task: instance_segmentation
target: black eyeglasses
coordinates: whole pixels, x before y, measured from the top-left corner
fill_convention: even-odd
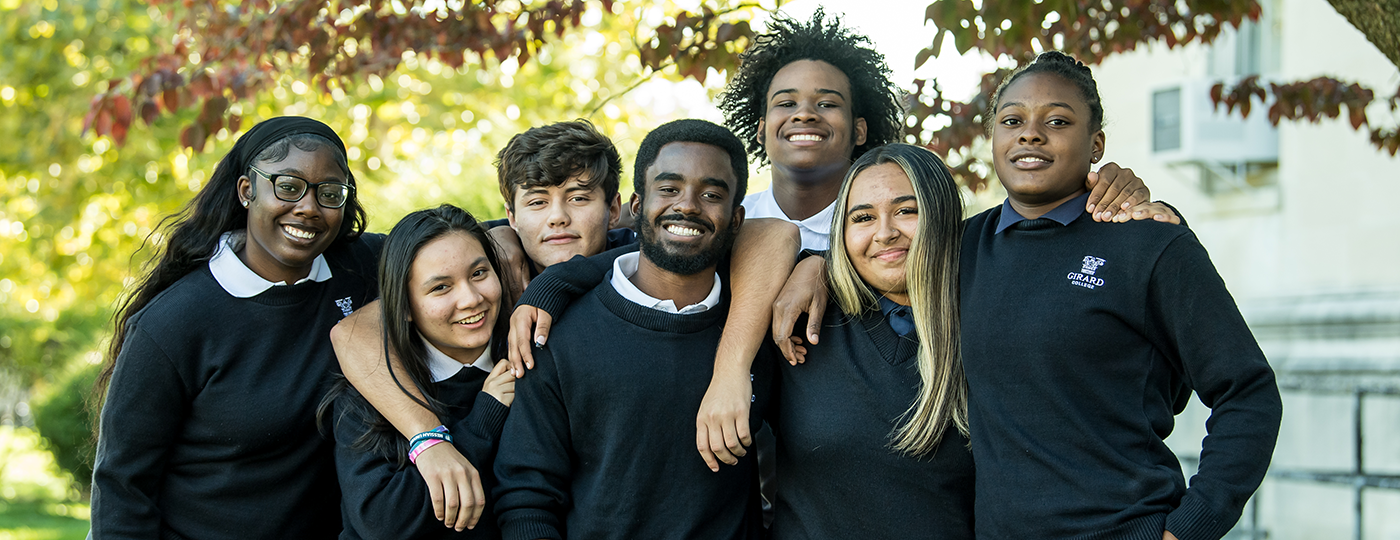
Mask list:
[[[343,207],[355,189],[346,183],[329,181],[316,183],[312,183],[296,176],[284,174],[270,174],[250,165],[251,170],[267,178],[273,186],[273,194],[277,199],[287,202],[297,202],[302,199],[308,190],[314,189],[316,195],[315,200],[321,206],[326,208],[335,209]]]

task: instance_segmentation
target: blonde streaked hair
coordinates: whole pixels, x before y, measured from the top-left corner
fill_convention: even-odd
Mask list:
[[[837,200],[831,228],[828,267],[829,285],[839,308],[848,316],[857,316],[867,311],[878,309],[876,294],[857,273],[848,254],[845,239],[850,192],[854,179],[870,167],[891,163],[898,165],[910,179],[918,210],[917,231],[912,239],[905,269],[909,298],[919,345],[917,360],[921,381],[917,397],[902,416],[903,422],[891,435],[893,448],[906,454],[919,456],[929,454],[937,448],[949,425],[954,425],[963,436],[968,434],[966,382],[960,356],[959,333],[958,271],[962,228],[962,205],[960,192],[945,164],[933,153],[923,148],[906,144],[892,143],[870,150],[855,161],[844,181]]]

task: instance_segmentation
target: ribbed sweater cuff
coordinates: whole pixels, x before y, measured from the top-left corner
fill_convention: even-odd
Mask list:
[[[499,401],[493,396],[485,392],[479,392],[472,409],[465,419],[466,427],[491,440],[498,439],[510,409]]]
[[[1234,521],[1224,519],[1204,502],[1202,498],[1188,490],[1179,507],[1168,515],[1166,523],[1166,530],[1170,532],[1180,540],[1220,540],[1234,525]]]
[[[503,540],[536,540],[540,539],[563,540],[558,528],[558,518],[545,510],[531,509],[520,509],[506,512],[500,516],[500,524]]]
[[[1163,536],[1163,526],[1164,516],[1159,513],[1139,517],[1115,527],[1075,537],[1073,540],[1161,540]]]
[[[542,275],[531,282],[518,304],[523,305],[529,305],[540,309],[550,314],[553,319],[558,320],[560,315],[573,299],[571,292],[572,287],[568,284],[561,281],[550,279]]]

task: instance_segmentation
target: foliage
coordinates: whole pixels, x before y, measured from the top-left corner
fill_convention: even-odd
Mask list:
[[[546,47],[548,38],[557,39],[582,26],[585,12],[621,15],[623,6],[613,0],[600,0],[595,4],[579,0],[531,2],[485,1],[422,2],[408,7],[396,0],[343,0],[327,3],[319,0],[185,1],[182,10],[169,1],[155,2],[172,22],[173,45],[144,59],[140,69],[107,83],[107,89],[94,100],[83,125],[122,144],[135,115],[151,125],[161,112],[176,113],[187,107],[199,112],[181,133],[180,143],[201,151],[208,137],[225,127],[238,132],[243,115],[229,109],[231,103],[246,101],[276,84],[279,73],[303,70],[323,95],[332,95],[371,76],[386,77],[409,58],[438,63],[454,71],[474,62],[485,64],[488,56],[523,67]],[[753,35],[746,21],[727,22],[728,15],[752,5],[717,11],[705,5],[700,13],[680,12],[666,22],[656,25],[649,40],[633,40],[636,55],[649,71],[675,66],[677,74],[704,82],[708,70],[734,67],[743,42]]]
[[[389,19],[367,28],[356,26],[375,13],[361,8],[346,32],[365,32],[349,55],[351,39],[343,39],[342,57],[312,73],[304,51],[288,45],[287,23],[257,17],[265,51],[245,59],[256,69],[236,85],[239,62],[204,48],[231,43],[201,22],[236,3],[163,2],[150,6],[132,0],[0,1],[0,140],[0,199],[0,369],[19,373],[26,386],[54,384],[69,363],[100,360],[90,354],[110,331],[111,309],[126,283],[151,256],[159,222],[189,200],[242,130],[271,115],[294,114],[321,118],[342,135],[375,231],[386,231],[403,213],[432,204],[451,201],[486,219],[504,216],[491,161],[510,136],[532,126],[586,115],[616,142],[624,154],[630,153],[648,129],[669,119],[650,112],[650,102],[616,98],[646,82],[696,76],[695,66],[671,61],[643,63],[641,50],[695,54],[707,50],[711,61],[730,63],[749,33],[744,21],[755,7],[744,3],[689,14],[665,2],[588,2],[564,23],[546,21],[507,58],[469,53],[453,57],[446,45],[422,53],[406,49],[375,64],[355,64],[387,46],[372,41],[400,35]],[[146,125],[144,119],[125,133],[94,134],[109,120],[96,121],[84,134],[84,114],[127,98],[133,120],[149,110],[138,89],[166,66],[161,58],[183,43],[186,54],[174,73],[184,85],[152,101],[159,113]],[[199,123],[208,135],[199,152],[180,146],[180,136]],[[222,125],[210,124],[209,100],[227,99]],[[420,16],[411,11],[393,11],[398,2],[374,2],[388,19]],[[306,6],[300,2],[278,3],[268,13],[290,15],[282,6]],[[494,2],[494,9],[507,14],[513,2]],[[359,65],[353,77],[338,72]],[[112,109],[112,125],[123,115]]]
[[[1227,26],[1237,26],[1246,19],[1255,20],[1262,14],[1257,0],[1132,0],[1116,4],[1090,0],[1047,0],[1039,2],[999,2],[964,0],[936,0],[926,8],[925,17],[937,27],[931,46],[920,52],[915,61],[920,64],[941,51],[944,39],[950,35],[959,54],[976,48],[1018,65],[1032,61],[1039,50],[1058,49],[1073,55],[1088,64],[1097,64],[1110,55],[1134,50],[1141,45],[1158,42],[1173,48],[1196,42],[1209,43]],[[948,99],[937,85],[928,81],[915,81],[916,92],[911,112],[914,139],[947,156],[958,179],[975,188],[985,185],[992,168],[976,156],[975,146],[983,137],[991,94],[1009,71],[1004,69],[983,76],[978,94],[966,101]],[[1340,117],[1340,105],[1346,105],[1353,128],[1369,125],[1364,110],[1375,93],[1358,85],[1321,77],[1310,81],[1259,86],[1256,79],[1246,79],[1230,90],[1218,85],[1212,93],[1218,104],[1249,114],[1251,98],[1269,103],[1270,119],[1276,124],[1281,120],[1311,120]],[[1400,144],[1400,134],[1380,128],[1372,129],[1372,142],[1394,155]]]
[[[88,506],[79,502],[81,494],[71,487],[71,479],[55,467],[51,455],[43,450],[39,436],[30,429],[0,426],[0,540],[81,540],[88,532]]]
[[[70,474],[85,493],[91,482],[93,461],[95,450],[93,441],[97,420],[86,404],[100,368],[96,365],[87,365],[51,388],[46,395],[39,399],[33,409],[35,426],[59,467]]]

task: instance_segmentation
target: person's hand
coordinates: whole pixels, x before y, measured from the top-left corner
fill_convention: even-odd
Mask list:
[[[1164,531],[1163,536],[1163,540],[1178,540],[1178,538],[1168,531]]]
[[[512,302],[520,297],[530,280],[530,260],[524,251],[523,246],[517,233],[512,227],[500,226],[488,229],[488,234],[494,242],[497,256],[501,266],[500,272],[509,278],[504,280],[509,285]]]
[[[772,338],[784,357],[793,365],[805,362],[806,348],[802,346],[802,336],[794,336],[793,331],[797,321],[803,314],[807,314],[808,320],[805,330],[805,338],[810,345],[818,344],[820,327],[827,301],[827,293],[824,258],[818,257],[807,257],[796,265],[791,275],[779,293],[773,304]]]
[[[1174,224],[1181,224],[1181,219],[1170,207],[1163,203],[1159,202],[1145,202],[1132,207],[1127,214],[1115,215],[1113,222],[1125,222],[1129,220],[1139,220],[1152,219],[1156,221]]]
[[[483,513],[485,502],[485,496],[477,469],[451,444],[435,444],[418,455],[415,465],[427,485],[433,505],[435,518],[442,521],[444,525],[457,531],[474,528]]]
[[[1150,201],[1150,192],[1146,185],[1129,169],[1122,168],[1115,163],[1106,163],[1096,172],[1089,172],[1086,185],[1091,190],[1085,207],[1095,221],[1110,221],[1119,216],[1127,216],[1129,208]]]
[[[732,372],[716,372],[704,396],[696,422],[696,445],[701,457],[712,471],[719,472],[719,461],[729,465],[737,465],[739,457],[746,455],[746,446],[752,444],[749,422],[752,393],[752,383],[749,374],[736,370]]]
[[[526,369],[532,369],[534,365],[532,347],[542,347],[546,342],[552,323],[552,317],[545,311],[530,305],[519,305],[512,314],[509,323],[508,346],[508,357],[511,373],[517,378],[523,377]]]
[[[511,406],[514,398],[516,377],[510,372],[511,364],[507,361],[503,360],[497,362],[484,382],[482,391],[493,397],[507,407]]]

